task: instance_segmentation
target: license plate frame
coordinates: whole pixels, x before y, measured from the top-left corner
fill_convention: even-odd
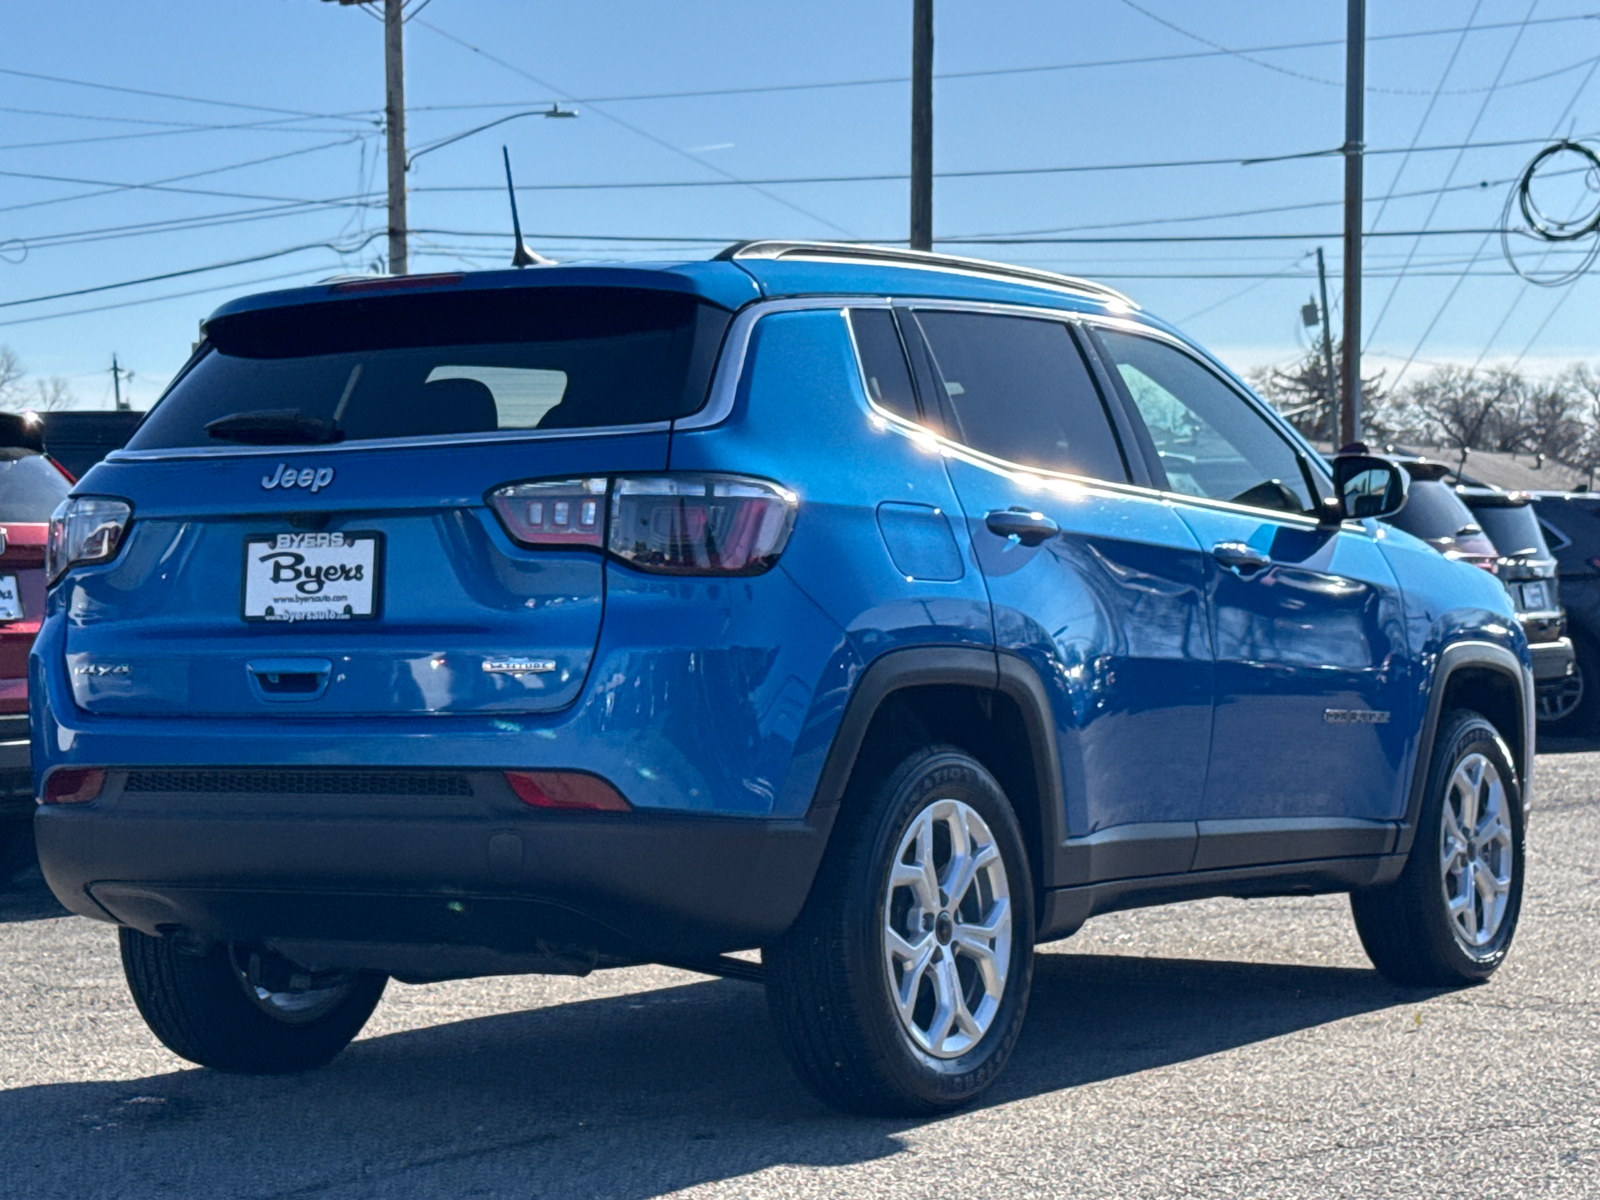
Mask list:
[[[1550,604],[1548,584],[1543,580],[1524,583],[1520,585],[1523,610],[1531,612],[1542,611],[1548,608]]]
[[[242,546],[240,616],[245,622],[295,626],[321,622],[371,621],[381,616],[383,592],[384,538],[378,531],[310,532],[246,534]],[[331,567],[344,569],[331,580],[321,573]],[[293,556],[280,558],[269,568],[269,556]],[[308,590],[304,585],[315,582],[320,586]],[[351,568],[359,568],[352,578]]]
[[[0,622],[8,623],[21,620],[25,614],[21,596],[18,577],[13,573],[0,574]]]

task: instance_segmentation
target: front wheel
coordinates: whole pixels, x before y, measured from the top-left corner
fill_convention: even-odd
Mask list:
[[[941,746],[915,752],[872,786],[851,790],[806,907],[784,939],[764,951],[768,998],[781,1046],[800,1078],[821,1100],[847,1111],[884,1114],[925,1113],[955,1108],[972,1100],[992,1083],[1016,1046],[1031,986],[1033,939],[1032,884],[1019,824],[1003,790],[983,766],[960,750]]]
[[[1475,712],[1460,709],[1441,720],[1413,845],[1403,872],[1392,884],[1352,893],[1352,908],[1358,932],[1371,961],[1390,981],[1411,986],[1457,986],[1486,980],[1503,962],[1518,924],[1524,876],[1524,818],[1521,792],[1506,747],[1492,724]]]
[[[275,1074],[310,1070],[330,1062],[359,1032],[380,1000],[387,977],[369,972],[309,972],[264,949],[219,944],[203,957],[184,952],[168,940],[124,928],[119,931],[125,977],[139,1012],[158,1039],[177,1055],[204,1067],[245,1074]]]

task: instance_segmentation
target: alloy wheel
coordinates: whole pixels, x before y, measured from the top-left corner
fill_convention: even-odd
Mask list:
[[[1584,695],[1584,681],[1581,667],[1574,665],[1573,673],[1549,687],[1540,689],[1537,694],[1537,719],[1543,723],[1555,723],[1568,718],[1581,705]]]
[[[1009,886],[1001,852],[987,824],[972,806],[953,799],[937,799],[920,811],[907,828],[896,850],[883,901],[883,949],[891,998],[904,1031],[917,1049],[943,1060],[959,1057],[977,1045],[994,1021],[1003,999],[1010,967],[1012,931]]]
[[[1452,933],[1466,949],[1476,953],[1493,942],[1503,923],[1511,892],[1513,864],[1513,840],[1505,787],[1495,766],[1483,753],[1465,755],[1451,775],[1442,810],[1440,849],[1443,892]]]
[[[261,1009],[276,1021],[293,1025],[311,1024],[338,1008],[353,991],[358,975],[352,971],[305,972],[272,952],[230,945],[228,951],[230,966],[246,995]]]

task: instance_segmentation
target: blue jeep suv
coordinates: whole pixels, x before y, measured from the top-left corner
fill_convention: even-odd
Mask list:
[[[286,1072],[324,1064],[357,1034],[390,978],[408,982],[657,962],[764,981],[780,1043],[799,1076],[825,1101],[858,1112],[938,1111],[973,1099],[1013,1051],[1029,997],[1034,945],[1070,935],[1095,913],[1201,897],[1348,892],[1369,957],[1393,981],[1443,986],[1485,979],[1505,957],[1519,913],[1533,708],[1528,646],[1499,582],[1376,520],[1404,504],[1405,476],[1389,461],[1352,453],[1325,461],[1208,354],[1110,289],[1064,276],[942,256],[812,242],[736,245],[709,261],[340,281],[235,300],[210,316],[197,351],[126,446],[85,475],[50,527],[48,611],[31,662],[37,848],[50,887],[73,912],[117,924],[132,998],[156,1035],[179,1056],[225,1071]]]

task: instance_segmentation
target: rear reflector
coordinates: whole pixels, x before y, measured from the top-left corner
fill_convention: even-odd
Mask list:
[[[50,804],[82,803],[94,800],[101,792],[105,779],[104,769],[63,768],[52,771],[45,781],[44,802]]]
[[[505,771],[505,777],[519,799],[530,806],[551,809],[601,811],[629,811],[632,807],[609,783],[595,775],[579,772],[539,772]]]

